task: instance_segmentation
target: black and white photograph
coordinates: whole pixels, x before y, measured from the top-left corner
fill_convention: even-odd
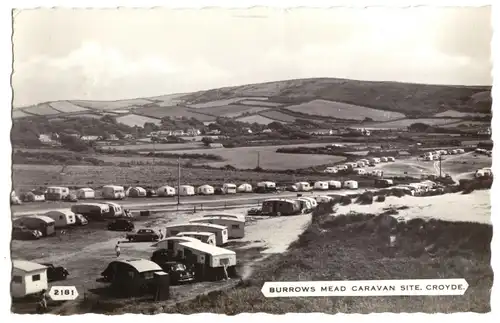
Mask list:
[[[489,313],[493,278],[491,259],[492,224],[490,191],[492,187],[492,6],[346,7],[322,8],[273,8],[269,7],[184,9],[162,8],[56,8],[14,9],[12,13],[12,96],[10,140],[12,151],[10,200],[12,273],[10,278],[11,312],[15,314],[74,315],[93,313],[111,315],[128,314],[353,313]]]

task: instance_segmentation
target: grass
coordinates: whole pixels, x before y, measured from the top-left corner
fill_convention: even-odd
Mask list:
[[[117,118],[116,117],[117,122],[122,123],[126,125],[131,127],[138,126],[143,127],[145,122],[153,123],[157,125],[161,125],[161,120],[144,116],[132,114],[128,114],[128,115],[121,116]]]
[[[18,109],[14,109],[12,112],[12,116],[14,119],[19,118],[26,117],[30,115],[31,114],[28,114],[24,112],[23,111]]]
[[[406,128],[412,124],[417,123],[424,123],[433,126],[440,125],[438,126],[445,125],[451,123],[457,122],[457,119],[435,118],[424,118],[420,119],[404,119],[393,121],[384,122],[378,123],[368,123],[362,126],[368,128],[398,129],[402,128]]]
[[[481,113],[471,113],[461,112],[453,110],[449,110],[433,115],[436,117],[444,117],[455,118],[474,117],[483,117],[487,116],[487,114]]]
[[[55,102],[51,102],[50,105],[52,108],[57,110],[63,113],[66,113],[81,112],[89,110],[87,109],[79,106],[72,103],[68,101],[57,101]]]
[[[275,314],[284,314],[290,312],[354,313],[389,312],[423,312],[427,313],[474,312],[484,313],[490,311],[490,291],[494,274],[490,265],[492,226],[473,223],[455,223],[440,221],[425,221],[418,219],[403,223],[399,223],[389,215],[377,215],[358,214],[334,217],[315,214],[311,225],[285,254],[272,256],[255,268],[253,276],[232,290],[217,292],[187,302],[164,308],[159,312],[190,314],[207,312],[232,315],[247,312],[263,312]],[[271,281],[410,279],[463,278],[467,280],[470,289],[462,296],[364,297],[265,298],[260,290],[264,282]],[[388,231],[395,227],[398,244],[394,250],[388,247]],[[433,249],[430,255],[425,249]]]
[[[121,109],[129,107],[137,106],[141,106],[152,103],[152,101],[148,99],[128,99],[130,100],[107,101],[94,101],[78,100],[68,101],[74,104],[87,108],[101,110],[108,110]]]
[[[223,99],[222,100],[204,101],[203,103],[189,104],[189,107],[200,109],[214,107],[223,106],[232,104],[237,103],[240,101],[247,100],[263,100],[263,101],[267,100],[267,97],[235,97],[237,98]]]
[[[259,115],[272,119],[275,121],[284,122],[294,122],[297,118],[293,116],[286,114],[280,111],[270,110],[267,111],[259,113]]]
[[[269,102],[262,101],[256,100],[242,100],[244,101],[240,101],[239,104],[244,105],[256,106],[271,107],[277,107],[282,105],[281,103]]]
[[[216,117],[190,111],[188,108],[175,106],[176,107],[150,107],[135,109],[134,112],[141,115],[154,118],[173,117],[178,117],[195,118],[200,121],[204,122],[205,121],[214,121]]]
[[[261,111],[269,109],[269,107],[259,106],[253,107],[255,106],[250,106],[238,105],[235,104],[231,105],[219,106],[203,108],[202,112],[210,115],[224,117],[237,117],[245,113],[257,113]]]
[[[48,115],[52,115],[59,114],[60,112],[52,108],[49,104],[45,103],[40,105],[24,108],[21,111],[31,114],[43,116]]]
[[[404,114],[397,112],[385,111],[339,102],[323,100],[314,100],[309,102],[297,105],[289,106],[285,109],[295,112],[314,115],[318,116],[333,117],[337,119],[348,119],[363,120],[366,118],[370,118],[375,121],[385,121],[402,118],[406,118]]]

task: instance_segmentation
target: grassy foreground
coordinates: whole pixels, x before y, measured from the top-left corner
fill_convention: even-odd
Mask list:
[[[358,313],[383,312],[490,312],[490,294],[493,278],[493,273],[490,265],[492,229],[490,225],[471,223],[455,223],[439,221],[425,222],[419,219],[400,224],[388,214],[329,217],[316,214],[311,225],[290,248],[287,253],[269,258],[254,269],[251,279],[242,282],[233,290],[213,292],[191,301],[164,308],[162,312],[190,314],[207,312],[231,315],[246,312],[266,312],[276,314],[291,312]],[[422,279],[465,278],[470,286],[464,296],[370,297],[344,297],[278,298],[268,299],[262,296],[260,289],[265,281],[405,279]],[[387,246],[387,232],[393,227],[397,229],[398,247],[392,252]],[[158,312],[151,303],[151,311]]]

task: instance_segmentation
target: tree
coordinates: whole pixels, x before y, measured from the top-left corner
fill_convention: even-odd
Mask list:
[[[409,131],[414,132],[426,132],[432,128],[430,125],[424,123],[420,123],[419,121],[419,123],[415,123],[411,124],[408,128]]]
[[[213,139],[210,137],[203,137],[201,140],[205,146],[209,146],[212,142],[213,144]]]

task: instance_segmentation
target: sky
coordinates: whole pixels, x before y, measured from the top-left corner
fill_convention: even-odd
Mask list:
[[[299,78],[320,77],[332,77],[365,80],[444,84],[477,85],[491,85],[490,41],[492,36],[491,7],[448,8],[442,7],[390,8],[374,8],[290,9],[286,10],[265,8],[243,9],[35,9],[14,12],[13,54],[14,58],[12,82],[14,93],[14,107],[26,106],[48,101],[63,100],[113,100],[189,92],[221,87]]]

